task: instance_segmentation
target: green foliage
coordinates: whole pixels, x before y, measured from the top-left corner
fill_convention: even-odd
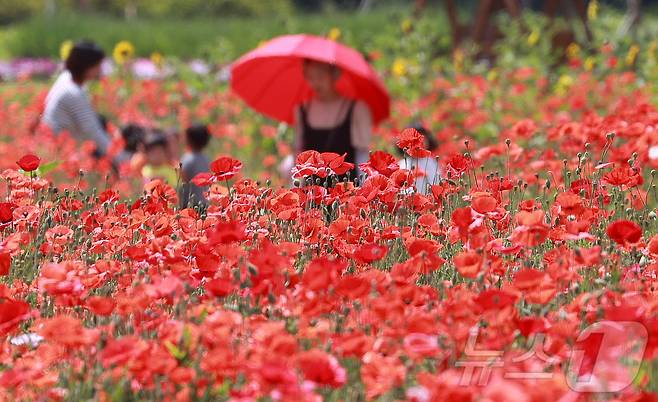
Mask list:
[[[0,23],[6,23],[41,14],[51,14],[57,12],[69,13],[74,12],[87,13],[91,12],[96,13],[110,14],[116,16],[173,17],[224,16],[265,16],[274,13],[289,13],[293,10],[290,0],[189,0],[182,1],[176,0],[87,0],[83,1],[75,0],[0,0]]]
[[[229,60],[254,47],[260,42],[280,34],[305,32],[324,35],[333,27],[339,27],[343,33],[343,40],[350,44],[359,44],[360,50],[369,50],[377,42],[371,33],[397,27],[405,9],[387,7],[368,14],[342,13],[313,14],[301,16],[291,16],[284,12],[272,12],[262,17],[208,18],[194,18],[166,17],[155,19],[141,17],[129,21],[117,17],[83,14],[58,14],[52,17],[38,16],[4,29],[0,29],[0,56],[15,57],[58,57],[62,41],[86,38],[97,41],[109,52],[119,40],[128,40],[134,44],[138,55],[147,56],[156,51],[166,56],[173,56],[185,59],[200,57],[220,61]]]
[[[41,0],[0,0],[0,24],[6,23],[33,15],[39,12],[42,7],[44,2]]]

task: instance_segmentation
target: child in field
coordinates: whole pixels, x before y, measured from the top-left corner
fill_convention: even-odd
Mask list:
[[[210,140],[210,134],[207,127],[203,125],[195,125],[186,129],[185,134],[185,140],[187,151],[183,156],[181,160],[181,168],[182,184],[179,189],[180,208],[185,208],[196,205],[206,205],[207,202],[204,196],[206,188],[200,187],[190,181],[198,174],[209,171],[209,161],[203,151],[207,146]]]
[[[429,186],[437,183],[441,176],[441,170],[436,159],[433,155],[423,158],[414,158],[406,154],[403,149],[398,148],[398,151],[403,158],[397,162],[401,168],[416,172],[415,188],[417,192],[424,194],[429,193]],[[425,147],[429,152],[434,152],[438,146],[436,141],[428,130],[420,124],[411,126],[425,138]]]
[[[178,180],[178,176],[176,171],[172,164],[168,141],[165,135],[156,131],[148,134],[144,142],[144,149],[145,163],[141,170],[143,178],[147,181],[159,179],[172,186],[176,186]]]
[[[146,129],[142,126],[134,124],[129,124],[122,129],[121,133],[124,143],[124,150],[131,156],[138,152],[139,148],[143,143],[146,135]]]

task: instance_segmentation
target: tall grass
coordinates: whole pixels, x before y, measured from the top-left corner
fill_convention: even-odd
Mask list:
[[[254,17],[250,18],[210,19],[206,18],[186,19],[160,19],[156,20],[140,19],[128,21],[114,17],[102,15],[61,14],[53,17],[36,17],[0,30],[0,57],[57,57],[61,43],[66,40],[86,38],[95,40],[107,49],[111,49],[117,41],[128,39],[135,45],[138,54],[146,56],[153,52],[184,58],[204,57],[218,59],[231,58],[255,46],[261,41],[280,34],[302,32],[320,34],[325,34],[333,27],[339,27],[348,36],[341,39],[353,43],[368,44],[376,33],[391,27],[397,28],[403,16],[408,15],[410,8],[386,6],[365,14],[336,12],[318,14],[272,15],[265,18]],[[429,13],[440,14],[435,8]]]

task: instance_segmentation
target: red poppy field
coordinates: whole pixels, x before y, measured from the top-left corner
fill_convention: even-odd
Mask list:
[[[0,206],[0,400],[201,401],[528,401],[658,401],[658,226],[655,169],[658,165],[658,89],[653,81],[618,66],[614,55],[601,54],[601,64],[593,70],[574,61],[559,78],[533,68],[519,67],[489,75],[461,73],[433,80],[422,95],[401,96],[394,102],[392,120],[380,127],[362,185],[284,187],[273,166],[290,152],[289,133],[256,116],[223,87],[204,92],[185,80],[133,80],[117,77],[105,78],[95,90],[95,103],[116,120],[186,126],[193,120],[209,121],[214,138],[212,173],[196,179],[211,184],[208,211],[178,210],[175,189],[156,180],[141,189],[129,178],[118,181],[109,176],[109,163],[95,161],[71,139],[42,132],[28,134],[47,86],[31,81],[0,92],[2,202]],[[441,144],[436,154],[445,175],[426,195],[409,191],[415,172],[401,169],[390,151],[394,142],[412,155],[425,154],[420,133],[403,129],[411,117],[421,114]],[[307,152],[297,157],[296,174],[322,176],[351,168],[338,155]]]

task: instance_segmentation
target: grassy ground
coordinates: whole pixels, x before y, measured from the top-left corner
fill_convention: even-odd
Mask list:
[[[246,19],[233,18],[224,20],[199,18],[191,20],[170,19],[126,21],[112,17],[96,15],[60,15],[49,18],[41,17],[32,19],[0,29],[0,57],[37,56],[57,57],[61,43],[66,39],[92,38],[109,49],[118,41],[127,39],[135,44],[138,54],[146,56],[155,51],[184,58],[209,57],[220,60],[232,57],[253,47],[263,40],[279,34],[301,32],[325,34],[333,27],[339,27],[354,37],[343,38],[350,42],[362,44],[367,43],[372,34],[392,26],[397,27],[403,16],[408,14],[410,9],[389,6],[376,9],[367,14],[332,12],[328,13],[290,16],[274,15],[268,18]],[[439,10],[431,9],[430,13],[439,15]]]

